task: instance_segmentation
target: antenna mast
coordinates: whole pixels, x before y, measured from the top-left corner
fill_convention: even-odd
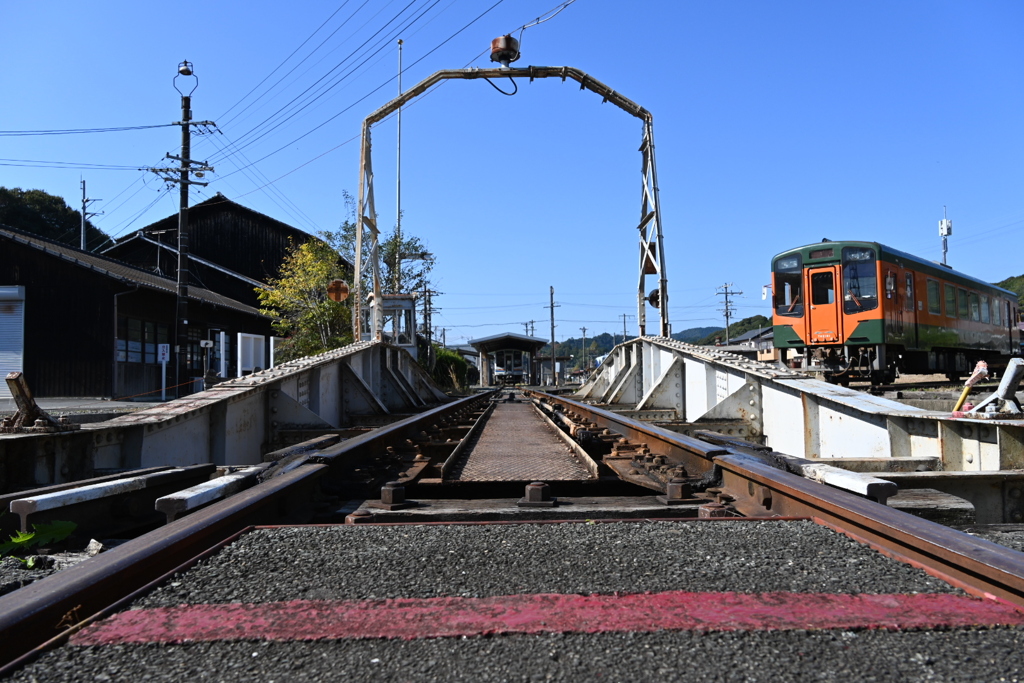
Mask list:
[[[946,217],[946,207],[944,204],[943,211],[944,218],[939,223],[939,233],[942,238],[942,249],[943,255],[942,264],[947,266],[947,253],[948,249],[947,242],[947,237],[952,234],[952,221]]]

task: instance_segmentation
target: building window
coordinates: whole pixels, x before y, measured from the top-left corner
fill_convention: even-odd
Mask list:
[[[132,363],[143,363],[143,326],[141,320],[129,318],[127,322],[127,362]]]
[[[941,315],[940,285],[936,280],[927,280],[927,288],[928,310],[929,314],[936,315]]]
[[[144,322],[144,331],[145,335],[144,344],[145,363],[153,365],[156,361],[156,340],[155,323],[151,322]]]
[[[117,327],[117,337],[115,341],[116,358],[118,362],[157,364],[157,344],[168,344],[168,325],[119,316]]]

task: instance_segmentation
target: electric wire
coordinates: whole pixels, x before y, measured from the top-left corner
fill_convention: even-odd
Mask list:
[[[237,138],[240,149],[247,147],[279,127],[299,113],[303,111],[355,72],[366,60],[358,64],[328,85],[321,88],[317,93],[296,109],[292,106],[299,100],[340,68],[415,4],[419,0],[411,0],[407,5],[340,62],[289,102],[259,124],[244,133]],[[389,41],[381,45],[370,57],[376,56],[377,52],[389,46]],[[441,1],[435,0],[427,11]],[[267,126],[267,128],[257,135],[258,130]]]
[[[293,57],[329,22],[345,7],[349,4],[350,0],[345,0],[338,8],[276,67],[237,102],[217,118],[226,119],[225,124],[235,119],[227,119],[228,114],[242,103],[279,70]],[[292,73],[313,54],[342,27],[347,23],[347,19],[316,48],[305,57],[294,67],[248,106],[252,106],[263,97],[271,92],[281,81]],[[364,0],[364,2],[349,18],[355,15],[369,0]]]
[[[173,123],[167,124],[160,124],[140,126],[116,127],[81,129],[60,129],[20,131],[0,130],[0,137],[32,136],[82,134],[129,131],[150,129],[166,127],[177,125]]]
[[[139,166],[100,164],[96,163],[84,162],[45,161],[37,160],[12,159],[0,158],[0,165],[7,166],[65,169],[100,170],[121,171],[136,171],[140,170]]]
[[[337,28],[323,41],[307,55],[286,74],[265,92],[264,95],[269,93],[287,78],[307,60],[315,54],[329,40],[368,4],[369,0],[366,0]],[[387,0],[389,1],[359,27],[343,40],[343,44],[357,33],[364,28],[385,9],[392,4],[395,0]],[[299,75],[294,81],[297,81],[307,74],[341,46],[334,48],[322,57]],[[243,112],[237,117],[230,120],[240,123],[246,120],[253,113],[258,109],[263,109],[262,105],[254,110],[255,102],[247,108],[253,110],[246,114]],[[301,94],[295,97],[289,103],[294,102],[297,97],[301,97]],[[351,57],[352,53],[348,56]]]
[[[262,157],[253,163],[259,163],[285,149],[323,127],[365,100],[397,79],[397,75],[388,79],[366,94],[312,129],[306,132],[284,145]],[[438,50],[488,14],[495,8],[504,2],[504,0],[497,1],[465,25],[404,69],[403,74]]]

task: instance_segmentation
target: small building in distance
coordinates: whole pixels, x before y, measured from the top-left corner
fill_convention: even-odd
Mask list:
[[[536,354],[548,341],[515,333],[505,333],[468,341],[468,344],[479,354],[480,386],[489,386],[495,384],[513,384],[524,383],[537,386],[542,380],[542,359],[536,358]]]
[[[175,345],[176,281],[102,255],[83,251],[30,234],[0,226],[0,372],[23,371],[33,393],[40,397],[96,397],[160,399],[161,367],[157,360],[158,344]],[[253,306],[202,287],[189,286],[189,343],[186,349],[190,383],[180,389],[182,395],[193,392],[192,378],[202,377],[207,366],[214,372],[232,377],[267,365],[272,321]],[[173,385],[174,361],[168,364],[168,385]],[[10,398],[6,383],[1,384],[0,398]],[[200,341],[213,341],[212,348],[202,348]]]

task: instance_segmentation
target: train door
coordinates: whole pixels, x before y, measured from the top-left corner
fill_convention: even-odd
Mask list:
[[[841,339],[840,318],[836,297],[836,283],[838,282],[839,270],[838,265],[808,269],[810,300],[809,323],[810,343],[820,343],[837,342]]]

